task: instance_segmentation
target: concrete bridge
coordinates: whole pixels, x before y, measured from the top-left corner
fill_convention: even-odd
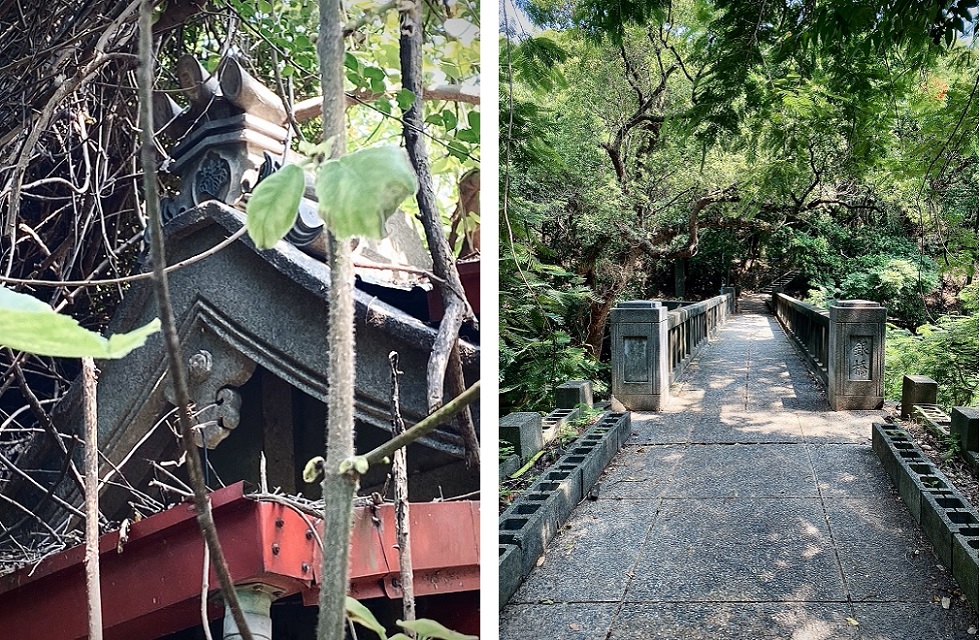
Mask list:
[[[596,499],[582,501],[546,549],[535,568],[501,611],[500,638],[609,639],[632,638],[781,638],[808,639],[867,638],[975,638],[977,616],[957,594],[957,586],[895,492],[871,445],[871,424],[885,415],[879,410],[831,410],[825,393],[760,297],[749,298],[676,378],[660,411],[631,411],[632,435],[601,477]]]

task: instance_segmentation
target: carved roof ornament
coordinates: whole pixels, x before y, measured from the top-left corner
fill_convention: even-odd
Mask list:
[[[288,157],[288,132],[282,125],[286,120],[286,110],[278,96],[248,73],[237,60],[226,56],[211,74],[192,55],[185,55],[177,63],[175,72],[188,106],[182,109],[165,92],[154,95],[154,115],[159,134],[173,141],[169,159],[163,164],[165,171],[180,178],[180,192],[161,201],[164,223],[209,200],[217,200],[230,205],[240,205],[242,199],[262,178],[281,166]],[[324,255],[323,222],[318,218],[311,184],[303,201],[296,227],[287,237],[288,241],[317,255]]]

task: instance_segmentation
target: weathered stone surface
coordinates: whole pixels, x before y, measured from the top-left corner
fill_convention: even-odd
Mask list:
[[[542,422],[540,414],[533,412],[516,412],[501,417],[499,423],[499,439],[513,445],[515,452],[523,463],[543,448]]]
[[[846,599],[831,537],[819,498],[743,498],[726,500],[665,499],[642,552],[629,587],[629,599],[639,601],[686,601],[697,600],[739,602],[754,601],[793,600],[821,601]]]
[[[182,342],[187,358],[204,349],[214,354],[229,349],[310,398],[305,413],[322,412],[328,385],[326,369],[329,271],[324,263],[283,242],[271,250],[259,252],[246,236],[208,258],[170,273],[171,296]],[[390,351],[399,351],[402,371],[425,371],[436,331],[414,318],[355,289],[355,328],[358,338],[355,409],[359,438],[382,439],[390,432]],[[99,396],[98,417],[100,450],[117,464],[144,438],[169,408],[167,363],[160,334],[155,334],[124,360],[99,361],[101,386],[122,391]],[[245,213],[216,202],[210,202],[173,218],[165,227],[169,265],[211,249],[244,226]],[[462,440],[450,427],[438,429],[417,443],[427,454],[421,472],[457,465],[441,482],[447,493],[477,489],[478,477],[464,470]],[[106,332],[113,335],[146,323],[159,313],[146,281],[132,284]],[[151,454],[136,452],[123,469],[127,479],[137,486],[151,475],[146,459],[176,457],[176,443],[166,429],[158,429],[143,445]],[[403,376],[400,390],[401,414],[410,425],[428,414],[425,376]],[[59,429],[66,433],[81,432],[80,392],[73,388],[52,415]],[[461,340],[463,366],[468,385],[478,377],[478,348]],[[102,496],[102,509],[108,514],[126,507],[130,492],[109,487]],[[240,433],[251,416],[262,416],[257,395],[242,394]],[[232,443],[228,439],[214,450],[215,462]],[[413,499],[427,499],[439,493],[434,485],[431,493],[415,493]],[[69,502],[80,498],[70,491],[73,483],[63,483]],[[258,474],[257,467],[237,470],[241,474]],[[323,439],[322,418],[314,432]],[[475,419],[479,424],[479,407],[474,405]],[[240,477],[222,477],[231,483]]]
[[[921,525],[923,530],[933,546],[935,552],[945,566],[952,567],[952,537],[959,527],[967,527],[971,525],[976,528],[977,522],[976,517],[970,513],[968,504],[951,492],[939,490],[924,491],[921,500]]]
[[[825,500],[825,509],[838,549],[838,555],[852,600],[856,602],[868,601],[931,602],[935,596],[947,595],[955,586],[950,574],[943,569],[929,542],[922,531],[901,504],[894,500],[876,499],[843,498]]]
[[[516,454],[514,454],[500,460],[498,474],[500,480],[501,480],[518,470],[521,466],[520,459]]]
[[[523,578],[522,571],[523,562],[520,547],[510,544],[499,544],[498,572],[499,592],[499,608],[503,608],[520,584]]]
[[[878,409],[883,403],[884,351],[884,334],[886,310],[876,303],[862,300],[841,301],[830,307],[830,322],[828,356],[828,400],[832,410]]]
[[[541,604],[518,604],[506,608],[501,615],[499,637],[525,640],[530,639],[567,640],[605,640],[619,603],[560,603],[546,599]]]
[[[555,409],[541,419],[543,444],[551,443],[558,435],[561,429],[567,425],[572,420],[576,419],[579,415],[579,411],[576,407],[571,409]]]
[[[555,390],[555,407],[561,409],[576,409],[580,404],[584,404],[587,408],[591,408],[593,403],[593,398],[591,382],[586,380],[570,380],[558,386]]]
[[[941,597],[934,602],[918,603],[904,601],[881,603],[870,603],[854,602],[852,616],[859,624],[857,637],[871,639],[893,639],[897,640],[934,638],[941,639],[965,640],[976,636],[968,633],[968,629],[977,624],[976,617],[966,604],[954,598],[948,611],[942,608]]]
[[[975,611],[980,609],[978,602],[978,575],[978,538],[975,526],[973,529],[965,528],[966,534],[956,532],[951,539],[951,552],[952,570],[955,578]]]
[[[645,640],[733,640],[760,639],[785,640],[790,638],[843,639],[860,637],[858,630],[845,619],[852,614],[846,603],[832,603],[816,605],[791,602],[759,603],[705,603],[697,602],[675,603],[644,603],[626,602],[622,608],[611,630],[610,640],[629,640],[641,638]]]
[[[536,603],[546,599],[557,602],[608,601],[618,602],[624,594],[629,577],[628,573],[634,570],[651,522],[656,519],[659,501],[625,501],[607,500],[602,497],[597,501],[584,501],[565,524],[550,546],[542,564],[533,571],[512,599],[512,603]]]
[[[817,485],[822,495],[829,498],[848,497],[861,497],[876,498],[890,494],[891,484],[879,459],[866,444],[807,444],[817,481]]]
[[[619,303],[610,313],[612,380],[612,402],[614,410],[621,411],[625,408],[632,410],[661,410],[667,401],[669,390],[669,373],[666,355],[668,310],[656,301],[630,301]]]
[[[975,407],[953,407],[951,413],[950,435],[959,441],[962,448],[967,451],[978,452],[978,423],[980,423],[980,411]]]
[[[901,406],[901,418],[906,420],[910,418],[912,414],[912,406],[916,404],[935,404],[937,398],[938,384],[933,380],[927,376],[915,375],[903,375]]]

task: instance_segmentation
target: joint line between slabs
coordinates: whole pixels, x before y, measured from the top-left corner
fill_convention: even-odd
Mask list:
[[[642,554],[652,533],[652,529],[657,522],[662,510],[663,504],[663,498],[658,498],[660,503],[645,533],[637,554],[630,570],[627,575],[627,579],[621,596],[610,619],[609,626],[605,635],[603,636],[604,640],[609,640],[613,631],[616,627],[616,622],[625,602],[632,581],[635,576]]]
[[[813,460],[810,444],[808,442],[805,448],[807,457],[809,462],[815,485],[828,532],[833,551],[834,557],[847,601],[851,617],[855,616],[854,604],[848,581],[843,568],[838,548],[822,491]]]

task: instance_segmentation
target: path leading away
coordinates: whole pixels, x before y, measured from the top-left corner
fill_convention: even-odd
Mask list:
[[[581,502],[534,570],[501,613],[500,639],[550,638],[622,639],[773,638],[801,640],[860,638],[913,640],[976,638],[974,615],[964,600],[942,601],[956,587],[896,494],[870,446],[871,424],[882,412],[832,412],[785,335],[757,299],[749,299],[685,373],[665,413],[633,413],[633,436],[602,476],[598,500]]]

